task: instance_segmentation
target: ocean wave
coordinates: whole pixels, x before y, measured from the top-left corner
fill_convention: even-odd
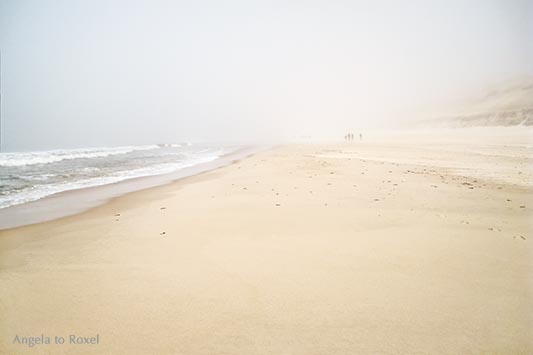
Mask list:
[[[158,149],[161,147],[157,145],[144,145],[142,146],[103,147],[97,148],[69,149],[67,150],[56,150],[33,152],[0,153],[0,166],[9,167],[13,167],[40,164],[46,164],[58,162],[64,160],[69,160],[85,158],[93,158],[104,157],[112,155],[126,154],[135,151]]]
[[[173,163],[162,163],[151,166],[128,170],[118,171],[106,176],[100,176],[74,181],[67,181],[59,183],[40,185],[36,185],[13,194],[9,194],[4,196],[0,196],[0,209],[40,199],[50,195],[66,191],[90,187],[101,186],[135,178],[151,176],[169,173],[199,164],[212,161],[220,157],[224,152],[224,150],[218,149],[210,152],[209,155],[189,157],[187,160]]]

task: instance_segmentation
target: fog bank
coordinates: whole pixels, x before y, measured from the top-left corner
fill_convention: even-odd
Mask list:
[[[22,150],[189,141],[208,142],[279,142],[305,137],[320,139],[342,136],[343,132],[401,126],[415,117],[432,114],[500,83],[533,74],[532,1],[506,0],[399,1],[193,1],[19,1],[1,0],[0,5],[0,46],[2,53],[3,127],[3,148],[9,150]]]

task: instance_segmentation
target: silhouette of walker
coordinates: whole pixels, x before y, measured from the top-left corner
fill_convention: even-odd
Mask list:
[[[345,135],[344,138],[345,141],[354,141],[355,137],[354,133],[349,133]],[[360,140],[362,140],[362,136],[360,133]]]

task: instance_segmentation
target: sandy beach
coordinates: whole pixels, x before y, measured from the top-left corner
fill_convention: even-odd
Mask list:
[[[128,194],[77,215],[0,232],[0,354],[370,354],[374,353],[523,354],[533,353],[533,201],[531,148],[510,144],[421,144],[356,142],[352,144],[279,146],[220,168],[164,185]],[[50,337],[51,344],[17,344],[15,337]],[[97,344],[69,344],[69,335],[88,339],[98,335]],[[53,343],[57,336],[66,338],[64,344]]]

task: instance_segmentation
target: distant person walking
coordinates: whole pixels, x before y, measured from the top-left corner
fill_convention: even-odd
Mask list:
[[[348,133],[344,136],[344,140],[347,141],[354,141],[355,135],[352,133]]]
[[[361,140],[362,142],[363,136],[362,138],[362,133],[359,133],[360,142]]]

